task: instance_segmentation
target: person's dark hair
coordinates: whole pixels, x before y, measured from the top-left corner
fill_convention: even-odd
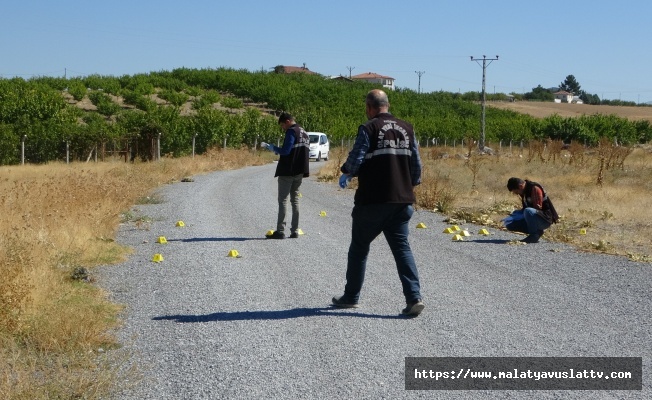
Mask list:
[[[509,179],[507,183],[507,188],[510,192],[515,189],[518,189],[521,184],[525,182],[522,179],[514,177],[513,177]]]
[[[293,116],[291,114],[284,112],[279,116],[278,124],[279,123],[285,123],[285,122],[294,120]]]

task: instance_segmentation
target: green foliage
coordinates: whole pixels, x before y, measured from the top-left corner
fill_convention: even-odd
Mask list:
[[[193,98],[192,105],[193,109],[199,110],[204,108],[211,107],[215,104],[222,101],[222,97],[217,91],[213,90],[205,90],[196,94],[194,100]]]
[[[636,137],[638,143],[646,143],[652,141],[652,126],[649,121],[645,120],[640,120],[633,123],[636,130]]]
[[[159,97],[169,102],[176,107],[180,107],[186,103],[189,99],[189,95],[183,92],[179,92],[171,89],[167,89],[159,92]]]
[[[227,134],[226,127],[226,122],[229,117],[225,112],[209,108],[203,108],[198,111],[196,116],[191,121],[191,125],[192,133],[197,135],[196,140],[196,152],[203,153],[211,147],[222,144]]]
[[[582,91],[580,95],[580,99],[586,104],[592,104],[597,105],[601,104],[601,100],[600,100],[599,96],[598,96],[594,94],[589,94],[584,91]]]
[[[606,105],[621,106],[637,106],[636,102],[631,101],[613,100],[603,99],[600,104]]]
[[[193,86],[189,86],[183,91],[190,96],[195,97],[200,96],[202,92],[202,91],[199,87]]]
[[[20,136],[13,129],[12,125],[0,123],[0,150],[0,165],[16,164],[20,162],[19,150]]]
[[[81,80],[77,79],[73,79],[69,81],[68,88],[68,93],[73,96],[76,101],[81,101],[85,97],[87,93],[87,89],[85,85]]]
[[[202,95],[202,96],[206,101],[211,103],[211,104],[220,102],[222,98],[218,92],[214,90],[206,90]]]
[[[93,104],[97,107],[97,111],[102,115],[109,116],[115,114],[122,108],[112,100],[111,97],[102,92],[96,91],[89,93],[89,98]]]
[[[560,86],[560,90],[563,90],[571,93],[575,95],[579,95],[581,92],[581,87],[580,85],[574,76],[575,75],[568,75],[563,82],[561,82]]]
[[[234,97],[223,97],[221,101],[220,102],[223,107],[235,109],[240,109],[244,107],[244,105],[241,99]]]
[[[109,76],[91,75],[83,79],[86,88],[93,90],[99,90],[118,96],[120,93],[121,87],[120,80],[117,78]]]
[[[362,82],[333,81],[314,75],[226,69],[181,69],[118,77],[94,75],[70,79],[41,77],[27,81],[20,79],[0,80],[0,164],[18,163],[21,136],[26,135],[26,155],[29,162],[45,162],[65,157],[65,143],[69,143],[73,159],[86,159],[93,149],[132,150],[132,156],[147,160],[153,157],[153,145],[160,132],[162,153],[174,156],[190,154],[194,137],[198,155],[214,146],[249,147],[261,141],[276,142],[282,135],[275,117],[282,111],[291,112],[306,130],[327,132],[334,144],[354,139],[360,124],[365,122],[364,101],[367,91],[378,86]],[[603,137],[625,144],[652,141],[652,129],[648,121],[633,122],[614,116],[591,115],[574,118],[550,117],[543,119],[489,107],[486,111],[486,140],[491,142],[553,139],[594,145]],[[398,89],[389,93],[392,113],[412,123],[419,141],[425,143],[437,139],[439,143],[457,141],[479,135],[481,128],[480,92],[469,92],[465,94],[444,92],[420,93],[406,89]],[[85,112],[64,100],[63,94],[66,89],[77,101],[88,95],[98,112]],[[522,97],[532,100],[552,101],[553,94],[540,86]],[[122,109],[108,93],[121,96],[132,108]],[[190,100],[193,106],[192,113],[181,115],[180,107]],[[489,100],[505,101],[508,97],[500,94],[486,94]],[[245,103],[262,104],[261,109],[245,107]],[[159,105],[156,101],[156,92],[167,103]],[[215,103],[227,108],[229,112],[214,108]]]
[[[58,91],[64,91],[68,88],[70,81],[64,78],[60,77],[37,77],[30,80],[30,82],[39,84],[45,87],[49,87]]]
[[[467,92],[462,95],[462,99],[466,101],[481,101],[482,99],[482,97],[480,92]]]
[[[43,84],[36,82],[27,82],[21,79],[16,78],[11,80],[0,80],[0,122],[13,123],[20,121],[41,120],[47,120],[56,116],[66,105],[61,92]]]
[[[532,91],[527,93],[523,96],[525,100],[544,101],[554,101],[554,96],[549,90],[544,88],[540,85],[536,86],[538,87],[532,89]]]
[[[128,90],[123,92],[123,98],[125,103],[135,106],[138,109],[147,112],[151,112],[156,109],[157,105],[155,101],[135,91],[130,91]]]
[[[122,88],[133,92],[142,96],[150,95],[155,93],[155,88],[153,84],[150,79],[150,75],[141,74],[131,76],[124,76],[119,79]]]

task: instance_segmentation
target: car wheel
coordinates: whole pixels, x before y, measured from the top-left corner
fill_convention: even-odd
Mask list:
[[[326,153],[325,157],[324,155],[324,160],[327,161],[328,161],[328,153]]]
[[[321,159],[321,152],[319,152],[317,157],[316,160],[318,163]]]

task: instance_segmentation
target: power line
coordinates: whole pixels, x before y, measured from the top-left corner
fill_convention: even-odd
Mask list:
[[[349,70],[349,79],[351,79],[351,71],[356,68],[354,67],[347,66],[346,68]]]
[[[481,130],[481,137],[478,144],[479,151],[484,151],[485,143],[485,120],[486,98],[486,69],[493,61],[498,60],[499,55],[496,55],[496,58],[487,58],[486,55],[483,55],[482,62],[483,75],[482,76],[482,107]],[[470,56],[471,61],[475,61],[479,64],[479,59]],[[489,62],[487,65],[487,60]]]

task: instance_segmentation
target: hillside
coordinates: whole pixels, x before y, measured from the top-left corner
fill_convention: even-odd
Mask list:
[[[576,117],[582,115],[593,115],[597,114],[608,115],[616,115],[633,121],[642,120],[646,120],[652,123],[652,107],[639,107],[621,106],[599,105],[577,104],[568,104],[549,102],[533,102],[522,101],[518,102],[488,102],[487,105],[494,108],[509,110],[539,118],[544,118],[557,113],[560,117]]]
[[[215,147],[255,147],[260,141],[275,142],[279,135],[278,124],[269,116],[285,110],[296,116],[299,123],[308,130],[327,132],[334,143],[350,139],[364,119],[360,102],[374,85],[358,82],[340,82],[302,74],[281,74],[221,68],[213,70],[179,69],[118,77],[92,75],[84,78],[67,79],[47,77],[29,80],[0,80],[0,165],[21,163],[22,153],[18,147],[24,138],[25,162],[38,163],[64,159],[87,160],[90,153],[130,155],[151,161],[157,153],[153,146],[160,146],[161,155],[179,156],[203,152]],[[601,137],[616,138],[622,144],[642,143],[652,141],[652,108],[593,106],[564,104],[519,102],[515,103],[492,103],[487,115],[489,123],[486,140],[490,141],[509,140],[529,140],[536,137],[579,141],[595,146]],[[393,113],[412,123],[419,140],[459,141],[480,131],[481,106],[451,93],[416,93],[410,90],[395,90],[390,95]],[[534,119],[558,113],[558,118],[541,120]],[[577,116],[586,116],[580,122]]]

